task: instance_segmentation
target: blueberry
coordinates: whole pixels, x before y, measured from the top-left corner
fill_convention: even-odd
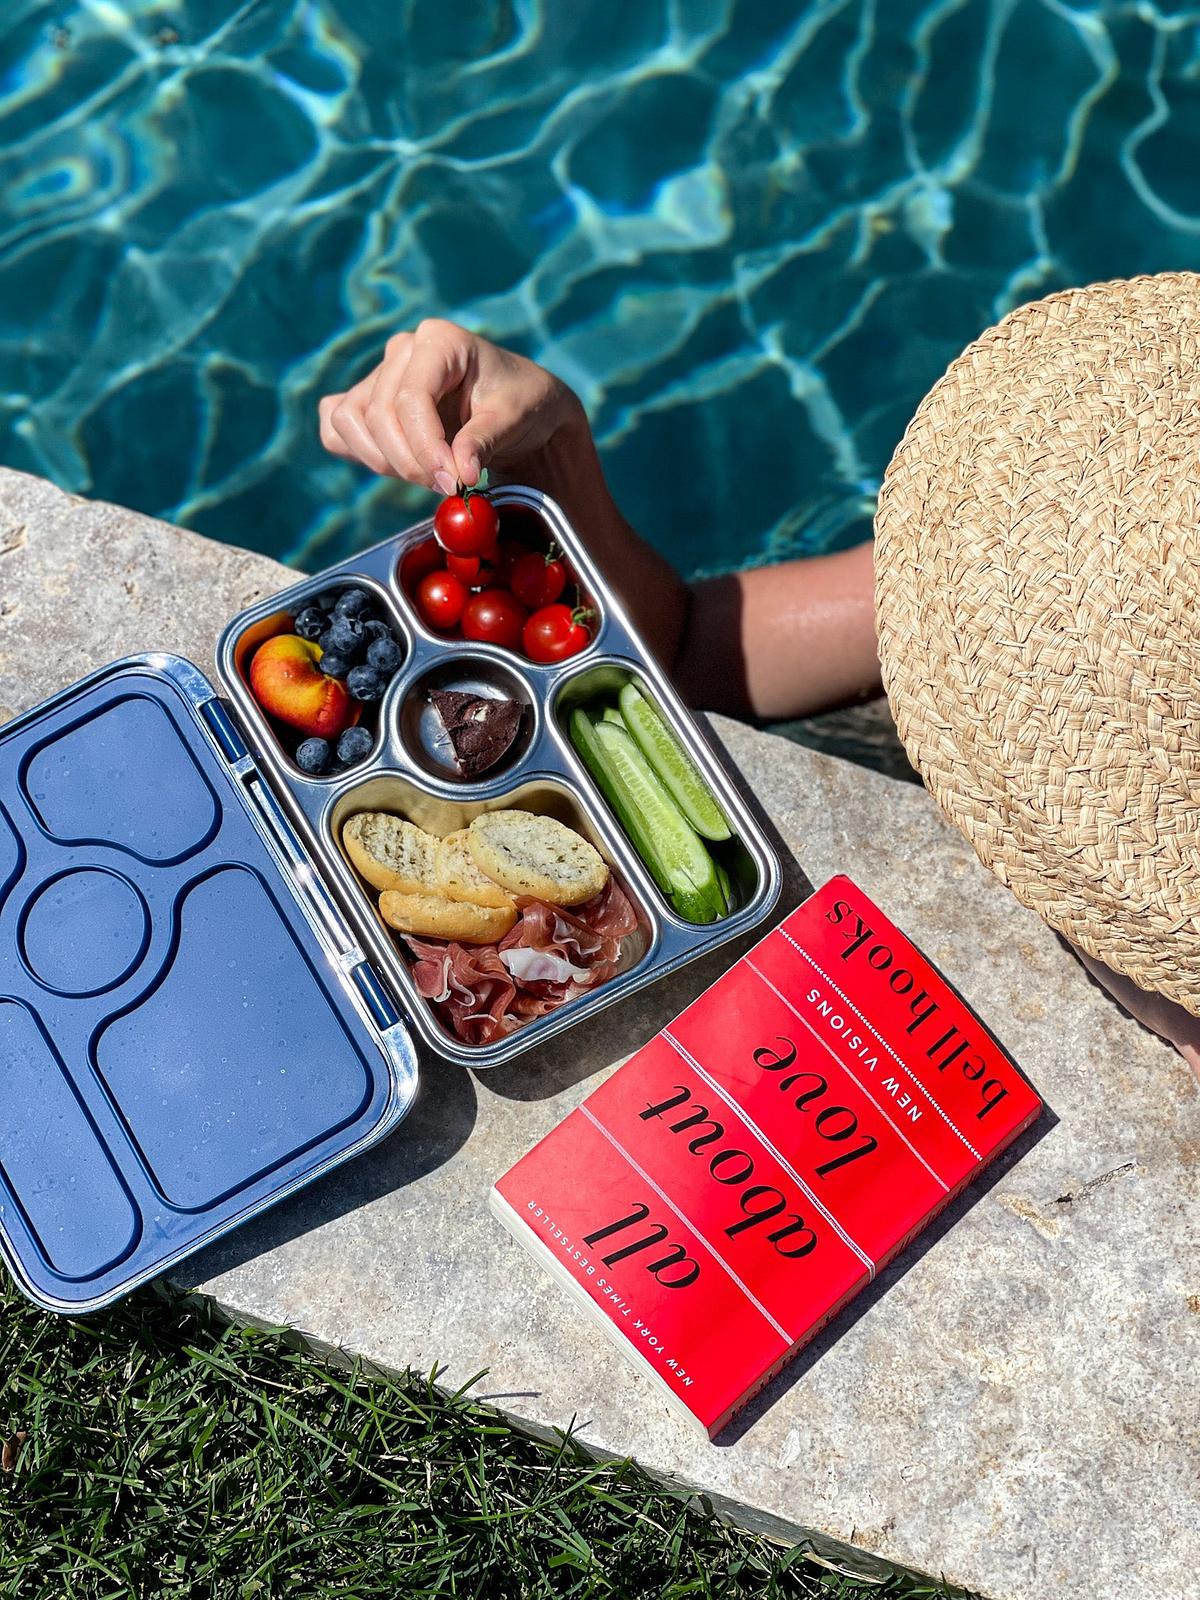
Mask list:
[[[339,763],[345,766],[353,765],[365,759],[372,749],[374,741],[371,732],[363,726],[352,726],[343,732],[337,741],[337,756]]]
[[[294,629],[299,636],[307,640],[317,640],[327,627],[328,621],[325,612],[314,606],[308,606],[299,612],[295,619]]]
[[[322,635],[322,647],[349,659],[355,658],[363,644],[363,626],[356,618],[335,615],[326,633]]]
[[[339,588],[332,588],[320,593],[316,598],[315,605],[322,610],[328,613],[333,611],[342,592]]]
[[[365,590],[351,588],[343,591],[337,600],[334,609],[335,617],[347,617],[362,618],[369,610],[371,603],[371,597]]]
[[[359,654],[362,640],[355,641],[351,649],[338,648],[335,642],[334,624],[332,621],[317,641],[322,650],[344,657],[351,660]],[[348,642],[343,636],[342,643]]]
[[[346,685],[353,697],[364,702],[372,702],[381,699],[386,686],[383,676],[371,666],[361,665],[353,668],[346,677]]]
[[[379,639],[389,639],[393,637],[391,629],[387,623],[379,620],[369,620],[363,623],[363,635],[368,645]]]
[[[296,752],[296,763],[303,772],[312,775],[320,775],[328,770],[331,762],[332,752],[328,741],[317,736],[302,741]]]
[[[320,670],[327,676],[339,679],[347,678],[352,669],[352,662],[345,657],[329,650],[324,650],[319,663]]]
[[[398,668],[403,658],[403,654],[399,646],[392,637],[374,639],[369,643],[366,658],[369,667],[374,669],[386,678],[390,677]]]

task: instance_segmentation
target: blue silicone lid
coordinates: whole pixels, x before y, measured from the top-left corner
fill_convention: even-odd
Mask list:
[[[210,686],[191,664],[166,655],[114,663],[2,728],[0,736],[0,1250],[29,1297],[49,1309],[83,1312],[106,1304],[391,1131],[416,1093],[416,1066],[408,1032],[329,898],[304,865],[300,846]]]

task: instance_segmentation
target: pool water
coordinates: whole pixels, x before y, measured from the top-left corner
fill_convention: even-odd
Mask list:
[[[428,495],[325,457],[315,437],[316,400],[365,374],[390,333],[432,313],[456,318],[553,367],[586,401],[617,497],[635,525],[691,573],[842,546],[867,535],[879,477],[919,398],[966,342],[1012,305],[1074,282],[1200,264],[1200,8],[1159,0],[1087,5],[1058,0],[627,0],[361,0],[50,4],[5,0],[0,72],[0,461],[311,568],[337,560],[427,510]]]

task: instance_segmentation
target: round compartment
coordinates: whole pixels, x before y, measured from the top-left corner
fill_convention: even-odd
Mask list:
[[[418,767],[433,778],[464,783],[486,782],[510,769],[528,748],[536,726],[536,712],[531,692],[522,678],[509,668],[484,656],[458,656],[425,672],[408,688],[400,712],[400,733],[407,752]],[[454,740],[431,696],[439,692],[476,697],[486,702],[510,701],[520,709],[516,736],[498,759],[476,772],[464,766],[456,755]]]
[[[21,920],[20,943],[25,966],[41,985],[63,995],[82,996],[97,994],[116,986],[136,967],[144,955],[150,934],[149,916],[145,903],[132,883],[108,869],[87,867],[64,872],[38,888],[25,908]]]

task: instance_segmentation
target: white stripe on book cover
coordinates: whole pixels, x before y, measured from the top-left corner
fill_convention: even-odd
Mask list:
[[[808,1030],[816,1040],[855,1083],[899,1136],[914,1156],[945,1192],[949,1190],[949,1186],[909,1140],[903,1129],[890,1115],[885,1104],[875,1099],[868,1088],[857,1076],[832,1045],[760,969],[747,957],[745,961],[748,968],[766,984]]]
[[[722,1086],[666,1027],[662,1034],[676,1051],[735,1113],[754,1137],[763,1144],[848,1247],[857,1255],[868,1271],[868,1281],[873,1281],[876,1274],[876,1264],[872,1257],[856,1242],[764,1132],[744,1111]]]
[[[843,991],[815,960],[811,954],[782,926],[776,929],[820,975],[833,991],[858,1018],[863,1025],[919,1089],[936,1112],[977,1161],[982,1161],[983,1157],[970,1143],[953,1122],[944,1109],[921,1081],[915,1075],[899,1055]]]
[[[638,1175],[672,1211],[699,1241],[740,1290],[746,1298],[787,1344],[789,1348],[797,1343],[797,1337],[790,1334],[773,1316],[696,1226],[661,1187],[622,1145],[610,1130],[603,1125],[584,1101],[578,1109],[608,1141]]]

